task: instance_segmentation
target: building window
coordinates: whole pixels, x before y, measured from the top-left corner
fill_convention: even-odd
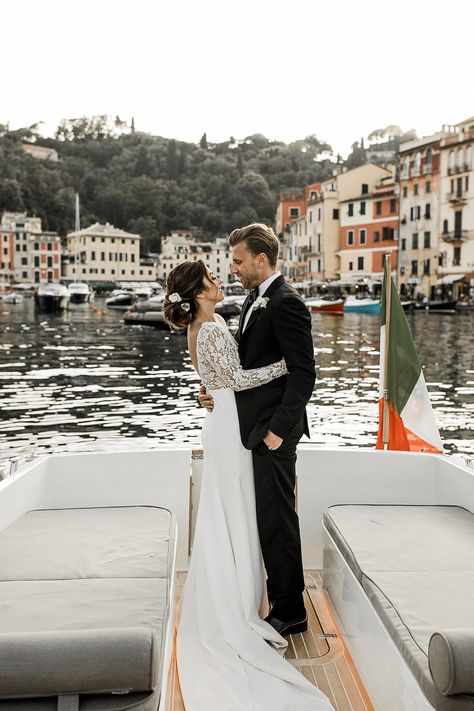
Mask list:
[[[95,242],[95,238],[96,239],[93,235],[91,238],[92,243],[93,242]]]
[[[354,232],[353,230],[349,230],[347,234],[347,244],[348,246],[352,246],[354,243]]]
[[[419,193],[419,188],[418,184],[414,184],[413,188],[414,190],[414,194],[416,197]]]
[[[366,203],[365,201],[361,201],[360,206],[360,213],[361,215],[365,215],[366,213]]]
[[[27,278],[28,274],[27,272],[22,272],[22,278],[25,279]]]
[[[333,219],[339,219],[339,209],[333,209]]]
[[[382,241],[390,241],[394,240],[394,229],[389,227],[383,227],[382,232]]]
[[[410,219],[412,222],[421,218],[421,208],[420,206],[410,207]]]
[[[131,256],[131,262],[135,262],[135,254],[132,253]]]
[[[96,257],[96,255],[95,251],[92,251],[91,254],[91,259],[95,261]]]
[[[348,216],[353,216],[354,214],[354,207],[353,203],[349,203],[348,206]]]
[[[318,208],[318,221],[322,220],[321,219],[321,208]]]
[[[427,203],[425,206],[425,213],[424,215],[425,219],[431,219],[431,207],[430,203]]]
[[[453,254],[453,266],[460,266],[461,264],[461,246],[456,246],[458,247],[454,247]]]
[[[390,202],[390,211],[391,213],[395,213],[396,211],[396,201],[395,199],[391,199]]]
[[[402,238],[401,243],[401,251],[406,251],[406,238]]]
[[[367,194],[368,192],[368,184],[362,184],[362,194]]]
[[[361,245],[364,244],[366,244],[366,229],[360,229],[359,232],[359,241]]]
[[[104,261],[105,261],[105,252],[101,252],[101,260]]]
[[[379,201],[375,203],[376,211],[376,215],[381,215],[382,211],[382,205],[381,201]]]
[[[430,259],[426,259],[423,263],[423,275],[425,275],[425,276],[430,274]]]
[[[312,223],[312,212],[310,209],[309,214],[309,222]]]
[[[21,250],[21,246],[20,244],[16,244],[15,246],[15,250],[16,252],[20,252]]]
[[[418,274],[418,262],[415,260],[411,262],[411,275],[413,276],[417,276]]]
[[[34,259],[34,266],[39,268],[40,266],[40,260],[39,256],[35,256]]]
[[[122,244],[125,244],[125,239],[123,239],[121,240]]]
[[[351,260],[349,263],[349,271],[352,271],[353,269],[353,263]]]
[[[290,217],[298,217],[299,215],[299,208],[297,207],[292,207],[289,209],[289,213]]]
[[[48,242],[47,247],[47,251],[52,251],[52,243]]]
[[[418,233],[413,233],[412,238],[412,249],[418,249]]]
[[[375,231],[374,234],[374,242],[379,242],[380,240],[380,235],[379,231]]]
[[[101,270],[101,274],[105,274],[105,270],[103,267]]]
[[[27,266],[28,262],[28,258],[26,257],[22,257],[21,262],[21,263],[23,266]],[[53,264],[49,265],[47,266],[53,266],[51,265]]]
[[[425,192],[426,194],[430,194],[431,192],[431,181],[426,181],[425,188]]]
[[[364,268],[364,258],[365,257],[361,256],[359,257],[358,258],[358,270],[363,270]]]
[[[408,194],[408,191],[407,186],[404,186],[403,189],[402,194],[404,198],[406,198]]]
[[[430,231],[426,231],[425,233],[424,231],[424,248],[430,248]]]

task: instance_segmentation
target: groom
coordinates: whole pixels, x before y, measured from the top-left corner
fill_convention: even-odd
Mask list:
[[[284,278],[276,269],[279,250],[279,242],[272,229],[264,224],[255,223],[235,230],[229,235],[229,244],[232,249],[232,271],[250,293],[243,306],[236,338],[239,345],[240,360],[244,369],[256,368],[285,359],[289,374],[256,388],[235,393],[242,441],[246,448],[252,450],[258,531],[267,575],[267,588],[271,609],[266,619],[282,636],[307,630],[307,618],[303,599],[304,581],[298,516],[295,510],[295,477],[296,447],[303,434],[310,436],[305,407],[312,394],[315,381],[315,367],[310,314],[297,292],[286,283]],[[202,405],[212,409],[212,397],[203,394],[199,397]]]

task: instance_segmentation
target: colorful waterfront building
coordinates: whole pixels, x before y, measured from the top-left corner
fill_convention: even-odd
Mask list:
[[[432,135],[402,143],[399,149],[400,161],[400,240],[398,278],[399,289],[402,296],[421,299],[434,297],[439,277],[438,272],[440,257],[439,235],[440,213],[440,144],[444,131]]]
[[[474,301],[474,116],[453,126],[444,127],[444,134],[440,143],[440,209],[439,213],[440,231],[440,244],[439,285],[444,296],[461,297]]]
[[[55,232],[43,231],[41,219],[37,217],[29,217],[26,213],[12,212],[4,212],[1,219],[0,230],[0,245],[1,251],[0,274],[0,281],[4,283],[45,283],[59,280],[61,275],[61,241],[59,235]]]
[[[337,188],[337,178],[333,177],[321,183],[318,191],[313,191],[309,194],[306,215],[308,242],[307,250],[308,276],[310,280],[321,280],[336,279],[338,275],[337,267],[339,262],[336,257],[339,247],[339,208]]]
[[[337,272],[341,281],[352,283],[381,279],[382,267],[381,261],[384,254],[389,251],[393,252],[392,264],[395,269],[398,232],[398,204],[393,171],[371,163],[367,163],[359,167],[343,172],[337,176],[337,187],[340,225],[339,232],[339,243]]]
[[[62,275],[65,280],[83,280],[91,283],[104,281],[109,282],[134,281],[152,281],[156,279],[156,269],[153,265],[142,263],[140,259],[140,235],[127,232],[108,223],[104,224],[96,223],[78,231],[69,233],[66,238],[67,249],[64,254]]]

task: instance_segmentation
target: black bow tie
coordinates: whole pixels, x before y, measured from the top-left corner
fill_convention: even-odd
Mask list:
[[[249,298],[251,303],[255,302],[258,296],[259,288],[257,287],[250,291]]]

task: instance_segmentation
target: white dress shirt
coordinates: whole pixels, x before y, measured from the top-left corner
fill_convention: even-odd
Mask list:
[[[281,271],[277,271],[277,272],[273,274],[267,279],[259,285],[258,290],[258,297],[262,297],[272,282],[281,275]],[[242,331],[243,332],[247,326],[251,314],[253,310],[253,304],[248,310],[246,314],[243,326]]]

